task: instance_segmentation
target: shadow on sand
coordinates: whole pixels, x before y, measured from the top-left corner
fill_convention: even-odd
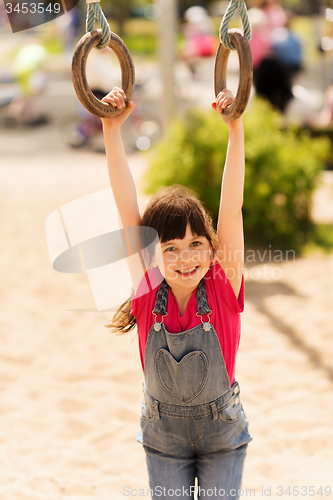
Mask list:
[[[325,372],[329,379],[333,382],[333,367],[329,366],[323,361],[321,353],[313,347],[307,344],[297,331],[283,321],[283,317],[272,313],[271,309],[266,306],[265,298],[276,295],[294,296],[303,297],[303,295],[298,293],[296,290],[287,284],[281,282],[269,283],[264,283],[256,281],[250,281],[246,283],[246,297],[249,302],[253,304],[259,313],[265,315],[270,321],[276,331],[286,336],[293,345],[295,347],[304,353],[315,368],[320,369]]]

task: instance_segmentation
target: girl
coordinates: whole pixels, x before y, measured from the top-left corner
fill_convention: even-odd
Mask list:
[[[212,227],[211,220],[197,199],[178,185],[161,191],[152,199],[141,218],[138,208],[135,185],[127,163],[120,135],[120,127],[135,106],[131,101],[122,113],[114,117],[102,120],[111,185],[124,228],[131,226],[146,226],[156,230],[160,239],[161,257],[155,252],[152,265],[141,282],[131,303],[121,307],[116,314],[111,326],[121,331],[127,331],[137,324],[141,359],[145,374],[144,395],[141,412],[141,431],[137,438],[143,445],[145,450],[152,498],[172,499],[181,498],[194,498],[194,478],[198,478],[198,496],[200,500],[225,497],[238,498],[247,446],[252,439],[248,432],[248,423],[240,401],[240,389],[234,378],[236,354],[240,338],[240,314],[243,310],[244,290],[242,271],[244,250],[243,245],[242,207],[244,176],[244,134],[241,118],[231,121],[224,119],[223,110],[235,99],[229,90],[223,90],[211,106],[221,115],[229,129],[229,143],[223,175],[217,234]],[[116,87],[102,100],[120,109],[125,106],[125,93]],[[142,293],[147,279],[151,285],[149,291]]]

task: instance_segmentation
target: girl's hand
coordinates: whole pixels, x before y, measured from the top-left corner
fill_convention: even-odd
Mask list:
[[[232,104],[235,98],[232,92],[227,89],[225,89],[219,93],[215,100],[212,104],[212,108],[222,115],[223,120],[229,128],[234,128],[238,126],[238,125],[242,123],[242,118],[240,117],[235,120],[231,120],[227,118],[229,117],[224,117],[223,112],[226,107]]]
[[[127,108],[118,115],[107,118],[101,118],[104,129],[111,130],[119,130],[121,126],[125,121],[135,106],[135,104],[132,100],[127,103]],[[112,91],[107,94],[102,100],[102,102],[108,103],[117,109],[121,109],[125,108],[126,104],[125,100],[126,96],[125,92],[120,87],[114,87]]]

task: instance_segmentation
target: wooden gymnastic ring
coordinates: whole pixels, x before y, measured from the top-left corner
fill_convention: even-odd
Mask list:
[[[250,96],[253,78],[253,70],[251,50],[247,39],[239,29],[230,29],[228,33],[231,41],[236,48],[239,60],[239,80],[237,92],[234,102],[223,111],[223,114],[229,119],[234,120],[243,114],[247,106]],[[221,44],[219,44],[215,62],[215,74],[214,78],[215,82],[215,94],[216,96],[223,90],[227,88],[226,76],[227,70],[227,66],[230,50]]]
[[[86,75],[86,65],[88,56],[91,50],[101,42],[102,36],[102,30],[95,30],[85,34],[79,41],[74,52],[72,62],[72,79],[75,91],[79,99],[88,111],[99,117],[109,117],[118,115],[126,108],[118,109],[107,103],[100,101],[92,92],[89,86]],[[127,47],[120,37],[111,32],[111,38],[108,46],[114,51],[118,58],[120,64],[122,79],[121,87],[124,91],[126,95],[126,103],[130,100],[133,94],[135,83],[135,74],[133,60]]]

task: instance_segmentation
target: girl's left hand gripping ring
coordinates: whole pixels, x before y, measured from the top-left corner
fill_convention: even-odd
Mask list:
[[[86,68],[87,59],[90,51],[100,43],[102,38],[102,30],[95,30],[85,34],[78,43],[75,49],[72,61],[72,77],[74,88],[79,99],[88,111],[97,116],[106,118],[120,114],[126,108],[118,109],[107,103],[101,102],[92,92],[87,81]],[[122,79],[121,87],[124,91],[126,95],[126,102],[130,101],[133,94],[135,83],[135,74],[133,61],[130,53],[127,47],[120,37],[118,37],[115,33],[111,33],[109,47],[114,51],[118,58],[120,64]]]

